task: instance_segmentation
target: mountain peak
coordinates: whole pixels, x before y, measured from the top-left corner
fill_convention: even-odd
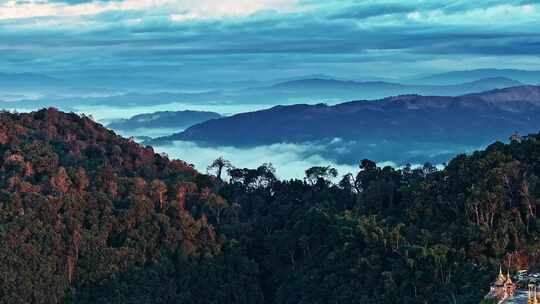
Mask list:
[[[527,101],[532,102],[536,104],[540,104],[540,86],[532,85],[520,85],[522,86],[517,86],[493,90],[485,92],[465,95],[463,96],[474,96],[479,97],[485,100],[510,101]]]
[[[411,81],[420,81],[426,84],[433,84],[444,85],[457,84],[482,80],[482,79],[505,78],[527,84],[540,84],[540,71],[511,69],[493,69],[481,69],[469,70],[453,71],[437,74],[430,75],[418,78]]]

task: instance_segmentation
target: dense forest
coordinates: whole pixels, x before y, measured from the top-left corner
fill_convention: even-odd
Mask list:
[[[358,172],[342,176],[331,167],[306,168],[306,179],[285,181],[277,179],[271,163],[255,168],[236,168],[224,159],[218,159],[210,166],[208,175],[197,172],[188,163],[157,154],[152,149],[116,135],[87,117],[48,109],[26,114],[0,113],[0,298],[3,303],[296,303],[480,303],[501,263],[515,268],[535,266],[540,256],[540,219],[537,208],[540,203],[540,135],[516,137],[508,144],[494,143],[485,150],[455,157],[442,171],[429,164],[419,168],[381,168],[369,160],[360,160]]]

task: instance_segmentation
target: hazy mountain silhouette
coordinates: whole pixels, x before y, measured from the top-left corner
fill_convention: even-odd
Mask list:
[[[396,149],[395,153],[384,151],[385,155],[393,160],[401,161],[407,158],[399,153],[431,145],[476,145],[496,140],[504,140],[515,131],[525,134],[540,130],[540,86],[521,86],[456,97],[409,95],[405,95],[372,101],[354,101],[331,106],[324,104],[311,105],[303,104],[288,106],[278,106],[265,110],[246,113],[209,121],[193,126],[183,132],[154,140],[153,143],[162,143],[177,140],[199,141],[207,144],[220,145],[251,146],[286,142],[293,143],[331,141],[336,138],[348,142],[354,142],[349,152],[354,153],[367,149],[367,145]]]
[[[68,90],[70,96],[48,96],[35,100],[21,100],[10,103],[10,107],[19,107],[27,109],[37,109],[49,106],[54,106],[66,111],[76,110],[78,106],[114,106],[118,107],[149,106],[174,103],[197,104],[265,104],[269,105],[325,102],[333,104],[349,100],[372,99],[379,99],[389,96],[408,94],[435,95],[444,96],[456,96],[500,88],[523,85],[519,82],[508,78],[500,77],[495,77],[454,85],[410,85],[381,81],[362,82],[325,78],[298,79],[272,84],[267,86],[244,89],[203,91],[191,92],[151,92],[143,93],[133,92],[121,94],[112,94],[108,96],[91,96],[81,97],[72,94],[73,89]],[[107,92],[103,88],[99,92]],[[50,83],[57,80],[50,79]],[[47,83],[44,79],[43,83]]]
[[[427,85],[405,84],[382,81],[374,81],[362,82],[331,79],[314,78],[310,79],[302,79],[283,82],[267,87],[250,89],[250,93],[259,92],[260,95],[279,96],[283,96],[283,98],[308,98],[321,100],[322,99],[336,100],[359,99],[377,99],[396,95],[411,94],[455,96],[495,89],[523,85],[523,83],[509,78],[501,77],[493,77],[452,85]]]
[[[214,112],[200,111],[193,111],[187,110],[185,111],[161,111],[152,113],[148,113],[136,115],[128,119],[122,119],[108,124],[109,128],[120,130],[131,130],[141,128],[174,128],[180,130],[211,119],[221,118],[220,114]]]
[[[434,85],[445,85],[476,81],[481,79],[490,78],[496,78],[501,77],[508,78],[528,84],[540,84],[540,71],[532,71],[513,69],[475,69],[477,70],[459,71],[455,71],[421,77],[413,79],[409,82],[416,83],[422,83]]]

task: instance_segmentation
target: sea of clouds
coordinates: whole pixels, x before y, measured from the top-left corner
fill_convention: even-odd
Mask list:
[[[219,156],[229,160],[235,167],[246,168],[255,168],[265,163],[272,163],[276,170],[276,175],[281,179],[303,178],[307,169],[316,166],[331,166],[337,169],[340,177],[348,173],[355,173],[359,170],[358,165],[363,158],[375,160],[381,168],[388,165],[398,168],[408,163],[417,166],[429,161],[443,168],[442,163],[460,153],[470,152],[481,147],[472,147],[439,143],[365,143],[335,138],[318,142],[302,143],[280,143],[250,147],[214,146],[185,141],[178,141],[153,147],[159,152],[164,152],[174,159],[180,159],[192,164],[201,172],[205,172],[208,165]],[[91,115],[97,121],[105,125],[117,119],[130,117],[137,114],[162,111],[196,110],[217,112],[223,115],[229,115],[268,108],[268,105],[224,104],[201,104],[171,103],[171,104],[119,107],[111,105],[76,105],[75,112]],[[160,137],[183,131],[182,129],[160,128],[143,128],[130,130],[114,130],[119,134],[125,137],[133,137],[137,140],[143,141],[149,137]],[[14,110],[21,112],[36,110],[18,107]]]
[[[354,173],[359,170],[357,165],[339,164],[324,157],[323,154],[327,152],[325,146],[306,143],[302,144],[283,143],[259,146],[248,148],[241,148],[229,146],[205,146],[193,142],[183,141],[176,141],[170,144],[157,146],[153,148],[158,152],[163,152],[169,155],[170,158],[181,159],[193,164],[198,171],[205,172],[208,165],[214,160],[219,157],[223,157],[231,162],[233,166],[241,168],[255,168],[265,163],[272,163],[276,170],[276,174],[278,178],[283,179],[303,178],[306,169],[315,166],[331,166],[337,169],[340,176],[350,173]],[[391,165],[396,166],[391,162],[378,163],[381,166]]]

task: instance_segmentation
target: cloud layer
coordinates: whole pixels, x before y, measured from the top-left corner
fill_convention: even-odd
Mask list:
[[[497,0],[475,1],[424,0],[338,1],[306,0],[120,0],[112,1],[64,0],[9,0],[0,2],[0,60],[3,72],[44,72],[66,78],[92,79],[105,75],[109,77],[153,77],[154,81],[186,81],[194,78],[214,81],[226,79],[231,80],[266,79],[324,72],[354,78],[369,76],[395,77],[465,68],[499,67],[514,68],[530,68],[539,65],[540,43],[540,5],[534,1],[507,1]]]
[[[265,163],[272,163],[276,169],[276,174],[280,179],[303,178],[305,170],[314,166],[331,166],[337,168],[341,175],[358,171],[357,167],[349,165],[337,164],[324,158],[321,154],[324,148],[319,146],[304,144],[300,145],[292,144],[277,144],[244,149],[232,147],[203,147],[191,142],[186,142],[178,141],[171,145],[155,147],[157,151],[166,153],[172,158],[188,160],[194,164],[196,169],[204,173],[206,168],[212,161],[221,156],[229,160],[235,167],[246,168],[255,168]]]
[[[441,168],[448,161],[459,153],[470,152],[483,147],[467,147],[448,144],[435,146],[428,148],[430,144],[402,147],[392,144],[382,147],[359,145],[353,142],[348,143],[336,138],[330,142],[304,143],[300,144],[286,143],[281,143],[244,148],[228,146],[209,146],[187,141],[176,141],[170,144],[155,146],[156,151],[166,153],[172,158],[185,160],[194,164],[196,169],[203,172],[212,161],[220,157],[230,160],[233,166],[241,168],[255,168],[264,163],[272,163],[276,169],[276,174],[280,179],[303,178],[305,170],[315,166],[332,166],[338,170],[340,177],[349,173],[355,174],[359,169],[358,164],[365,158],[376,161],[380,167],[389,166],[399,168],[407,164],[417,167],[422,165],[427,159]],[[392,148],[399,152],[391,152]]]

